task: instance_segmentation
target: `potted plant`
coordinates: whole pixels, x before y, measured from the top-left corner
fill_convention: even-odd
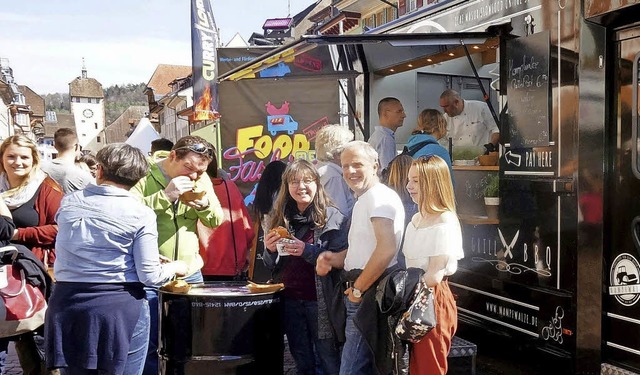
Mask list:
[[[492,173],[487,176],[487,184],[484,189],[484,197],[487,213],[488,218],[497,219],[498,217],[498,208],[500,200],[499,195],[499,175],[496,173]]]

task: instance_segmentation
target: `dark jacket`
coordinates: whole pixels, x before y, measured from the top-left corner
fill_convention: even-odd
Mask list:
[[[348,240],[349,220],[343,216],[337,208],[330,206],[327,210],[327,222],[322,228],[314,229],[314,244],[306,244],[301,257],[311,264],[315,265],[318,255],[324,251],[340,252],[348,247]],[[344,342],[344,328],[340,331],[335,330],[336,325],[334,315],[330,314],[334,292],[340,283],[340,270],[332,270],[328,275],[321,277],[316,275],[316,290],[318,305],[318,334],[320,339],[337,338],[340,342]],[[266,266],[272,269],[276,268],[273,273],[279,272],[275,263],[278,253],[271,253],[265,247],[263,254],[263,260]],[[285,257],[277,267],[285,267],[290,258]],[[304,234],[299,231],[294,235],[300,239]]]
[[[381,312],[376,303],[376,290],[380,281],[387,275],[400,269],[398,265],[388,268],[378,280],[368,289],[364,293],[359,307],[354,318],[354,324],[363,336],[369,348],[374,354],[374,364],[377,370],[378,374],[386,375],[392,372],[394,365],[392,361],[393,341],[389,339],[392,332],[389,328],[388,318],[388,314]],[[346,312],[344,301],[345,281],[355,281],[362,272],[359,268],[346,272],[342,272],[341,277],[341,281],[337,284],[333,293],[330,316],[334,325],[334,329],[338,334],[338,339],[341,343],[345,341]]]
[[[408,350],[407,343],[399,339],[394,332],[398,321],[402,315],[409,307],[414,295],[415,289],[419,281],[424,274],[424,270],[417,268],[410,268],[406,270],[402,269],[397,269],[387,274],[378,284],[376,290],[376,301],[381,313],[386,315],[389,332],[388,340],[391,344],[390,350],[387,352],[388,358],[392,363],[393,368],[392,372],[394,375],[399,374],[409,374]]]

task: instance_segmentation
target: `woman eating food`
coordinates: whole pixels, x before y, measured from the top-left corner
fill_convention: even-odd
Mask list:
[[[338,374],[340,363],[339,353],[326,308],[328,304],[324,297],[331,279],[331,275],[320,277],[315,274],[315,265],[318,255],[325,250],[339,252],[347,248],[347,220],[332,204],[319,181],[319,174],[311,163],[300,158],[289,164],[283,174],[280,190],[267,220],[270,229],[264,239],[265,247],[263,258],[266,265],[272,269],[274,282],[284,282],[284,327],[290,350],[296,364],[298,374],[316,374],[316,358],[318,358],[325,374]]]

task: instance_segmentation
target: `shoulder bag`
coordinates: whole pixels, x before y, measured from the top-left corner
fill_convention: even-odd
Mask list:
[[[0,248],[0,254],[4,264],[0,264],[0,338],[12,336],[32,331],[44,324],[44,322],[47,305],[45,298],[41,290],[37,287],[27,282],[24,271],[15,265],[14,261],[18,254],[17,248],[10,246]]]
[[[428,332],[436,326],[437,322],[434,303],[433,289],[428,287],[424,281],[421,280],[416,286],[413,299],[407,311],[403,313],[398,322],[395,329],[395,333],[400,339],[415,343],[419,342]]]

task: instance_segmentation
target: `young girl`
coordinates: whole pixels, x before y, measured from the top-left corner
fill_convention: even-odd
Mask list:
[[[410,352],[410,374],[447,374],[447,356],[451,346],[451,341],[457,329],[457,309],[447,281],[448,276],[452,275],[457,270],[457,260],[464,258],[461,230],[455,209],[455,200],[448,165],[441,157],[431,155],[414,160],[409,170],[407,189],[413,200],[418,206],[418,210],[407,227],[403,249],[407,267],[421,268],[425,271],[424,280],[433,290],[438,325],[432,330],[418,343],[413,345]]]

